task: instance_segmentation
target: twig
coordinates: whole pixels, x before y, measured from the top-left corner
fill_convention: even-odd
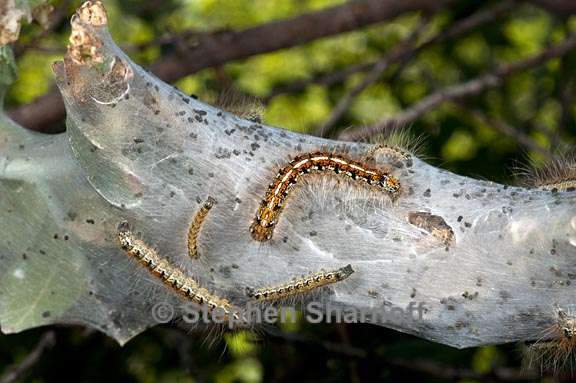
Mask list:
[[[576,3],[572,0],[529,0],[529,2],[547,9],[548,10],[556,13],[561,16],[566,17],[572,14],[576,14]]]
[[[537,152],[549,159],[553,159],[554,157],[550,151],[537,144],[532,138],[520,130],[515,128],[500,120],[491,118],[479,110],[475,109],[465,108],[475,118],[487,125],[491,126],[506,135],[514,139],[519,144],[527,148]]]
[[[37,36],[28,44],[24,44],[16,43],[13,48],[14,56],[17,58],[23,55],[27,50],[32,49],[38,49],[40,43],[43,39],[47,37],[55,30],[65,21],[69,6],[71,2],[70,0],[64,0],[62,4],[55,10],[51,13],[49,25]],[[44,47],[42,50],[45,51]]]
[[[206,377],[198,367],[191,352],[192,348],[190,329],[178,326],[170,328],[160,328],[161,334],[161,338],[167,346],[176,350],[179,357],[180,364],[183,370],[187,372],[189,376],[199,383],[203,383],[207,381]]]
[[[349,381],[353,383],[357,383],[361,382],[361,380],[358,372],[358,368],[357,361],[351,357],[347,362],[348,366],[349,374]],[[343,343],[348,347],[353,347],[348,330],[348,324],[344,323],[335,324],[338,333]]]
[[[309,345],[314,345],[324,349],[329,352],[340,354],[352,358],[365,358],[368,356],[368,352],[360,348],[345,344],[326,341],[323,341],[295,333],[286,333],[274,327],[267,328],[267,334],[273,337],[285,340],[291,342],[303,343]]]
[[[48,132],[51,127],[62,121],[65,115],[64,103],[58,90],[54,84],[47,92],[30,103],[22,105],[15,109],[9,111],[8,114],[13,120],[30,129],[39,131]]]
[[[573,118],[572,107],[575,98],[574,96],[575,86],[574,77],[572,73],[571,62],[570,57],[564,57],[560,62],[560,78],[565,79],[563,83],[559,85],[559,98],[561,110],[560,118],[558,123],[558,127],[552,135],[551,140],[551,146],[556,147],[561,139],[561,134],[569,129],[568,127]],[[563,30],[565,31],[568,36],[574,37],[575,35],[565,21]]]
[[[401,2],[393,0],[361,0],[347,3],[313,13],[303,15],[295,18],[271,22],[242,31],[217,34],[199,38],[197,45],[194,49],[166,56],[159,62],[151,67],[153,73],[166,81],[170,82],[205,68],[267,52],[303,44],[319,38],[350,31],[390,19],[407,12],[416,11],[431,11],[443,8],[454,0],[438,0],[433,2],[426,0],[405,0]]]
[[[509,0],[496,4],[495,6],[479,11],[464,19],[457,22],[449,29],[430,38],[418,46],[414,46],[414,43],[424,28],[424,23],[418,26],[413,33],[397,45],[389,55],[383,57],[372,66],[372,70],[368,73],[362,82],[355,87],[341,99],[331,115],[325,123],[312,134],[320,136],[326,136],[346,111],[357,95],[377,80],[390,64],[401,61],[400,70],[405,67],[408,61],[421,52],[433,45],[459,36],[467,33],[485,23],[493,21],[508,11],[516,4],[516,0]]]
[[[388,359],[368,351],[368,352],[350,345],[346,340],[344,335],[343,343],[335,343],[322,341],[309,337],[293,333],[285,333],[279,330],[268,333],[272,336],[291,342],[303,343],[309,346],[319,347],[329,352],[340,354],[349,358],[352,360],[357,359],[373,361],[378,361],[382,366],[395,367],[412,370],[432,376],[440,377],[444,379],[469,379],[481,381],[494,381],[511,382],[535,379],[540,375],[530,371],[523,371],[512,368],[496,368],[487,373],[480,373],[467,369],[447,366],[432,360],[421,359],[417,360],[407,360],[398,358]]]
[[[362,63],[349,66],[337,71],[326,73],[320,73],[313,76],[312,78],[303,80],[298,80],[288,84],[278,86],[272,89],[272,91],[263,99],[264,103],[270,102],[270,100],[279,95],[289,93],[296,93],[301,91],[308,87],[311,84],[327,85],[328,86],[340,83],[344,81],[353,74],[367,71],[374,67],[377,62],[371,62],[367,63]]]
[[[572,118],[572,107],[574,104],[574,78],[567,77],[565,83],[560,90],[559,98],[561,109],[561,113],[558,132],[566,131]],[[561,72],[566,74],[566,69]],[[567,63],[563,63],[563,67],[565,67]],[[559,136],[556,133],[555,136]]]
[[[479,381],[494,381],[509,382],[531,380],[541,377],[534,372],[524,372],[518,369],[506,368],[496,368],[487,373],[479,373],[468,369],[460,368],[455,368],[445,365],[440,364],[434,361],[420,359],[416,360],[393,359],[388,361],[390,365],[424,373],[430,375],[443,378],[443,379],[458,380],[467,379]]]
[[[486,23],[491,22],[500,17],[512,8],[518,2],[514,0],[508,0],[497,4],[490,8],[477,12],[463,20],[457,22],[449,30],[440,33],[408,53],[401,58],[401,66],[409,59],[433,44],[457,37],[470,31]],[[331,85],[343,82],[352,74],[369,71],[376,65],[378,61],[373,62],[352,65],[343,69],[329,73],[324,73],[313,76],[311,79],[299,80],[289,84],[276,87],[270,93],[264,100],[266,104],[273,98],[281,94],[290,93],[295,93],[301,91],[311,84]]]
[[[516,5],[519,2],[515,0],[504,0],[488,8],[479,10],[479,11],[465,18],[454,23],[452,27],[446,31],[440,34],[423,44],[425,46],[429,46],[439,42],[445,41],[469,32],[483,24],[494,21],[504,15]]]
[[[369,86],[375,82],[390,65],[406,55],[409,48],[414,45],[417,39],[428,25],[428,18],[424,18],[409,35],[393,48],[389,54],[379,59],[361,82],[354,87],[341,98],[328,119],[317,129],[312,134],[322,137],[327,136],[336,124],[348,109],[356,97]]]
[[[495,71],[487,73],[481,76],[471,80],[444,88],[432,94],[427,96],[419,102],[392,118],[384,120],[373,125],[363,127],[353,130],[349,130],[340,135],[339,139],[354,141],[367,138],[387,129],[389,126],[404,126],[413,122],[426,113],[445,102],[473,96],[479,94],[487,89],[494,88],[501,85],[504,77],[514,73],[538,66],[553,58],[560,57],[572,50],[576,47],[576,38],[569,38],[561,43],[550,47],[537,55],[513,63],[500,65]]]
[[[54,331],[49,331],[43,335],[33,350],[17,365],[11,368],[4,376],[0,377],[0,383],[11,383],[16,381],[28,372],[40,359],[45,351],[53,347],[56,342],[56,337]]]
[[[172,44],[176,44],[182,41],[186,41],[190,39],[197,39],[201,36],[207,36],[218,33],[223,31],[211,31],[209,32],[192,29],[188,29],[179,33],[170,33],[164,34],[156,38],[146,42],[141,43],[122,46],[122,49],[127,52],[139,52],[143,50],[147,49],[151,47],[161,47],[166,46]]]
[[[455,0],[406,0],[399,2],[395,0],[359,0],[289,19],[270,22],[238,32],[231,31],[200,36],[193,46],[182,52],[165,55],[149,68],[161,80],[172,82],[203,69],[259,54],[300,45],[321,38],[354,30],[393,18],[404,13],[421,10],[432,11],[449,5]],[[20,124],[31,129],[40,131],[64,119],[65,111],[59,93],[50,92],[34,101],[10,111],[9,116]]]

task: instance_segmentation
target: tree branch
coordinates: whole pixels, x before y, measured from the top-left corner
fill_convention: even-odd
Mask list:
[[[437,43],[442,42],[467,33],[485,23],[493,21],[507,12],[517,3],[513,0],[509,0],[498,3],[494,6],[480,11],[462,20],[457,21],[451,28],[446,31],[441,32],[418,46],[414,46],[414,43],[424,26],[420,25],[410,36],[400,43],[388,54],[374,64],[371,70],[361,82],[347,93],[339,102],[326,122],[316,130],[313,134],[319,136],[327,136],[329,132],[346,111],[357,95],[377,80],[390,64],[395,62],[402,61],[402,67],[406,66],[408,60],[424,50]]]
[[[409,360],[398,358],[384,358],[380,355],[375,354],[369,350],[360,349],[345,341],[341,343],[334,343],[308,337],[295,333],[285,333],[275,329],[267,333],[271,336],[292,343],[301,343],[311,347],[316,347],[327,352],[332,353],[339,354],[351,360],[362,360],[379,361],[381,364],[390,368],[396,368],[405,369],[448,380],[472,380],[492,382],[514,382],[536,379],[541,376],[535,372],[502,367],[493,369],[487,373],[480,373],[464,368],[456,368],[439,363],[438,361],[425,359]]]
[[[469,81],[444,88],[426,97],[414,105],[400,113],[395,117],[384,120],[373,125],[345,131],[340,136],[341,139],[352,141],[361,140],[379,133],[393,126],[404,126],[413,122],[423,115],[447,101],[452,101],[477,95],[488,89],[497,87],[501,85],[503,78],[511,74],[541,65],[552,58],[561,57],[576,48],[576,38],[569,38],[559,44],[552,46],[537,55],[509,64],[503,64],[493,72],[490,72]]]
[[[394,47],[388,54],[376,62],[368,74],[363,78],[361,82],[354,87],[341,98],[329,117],[324,123],[313,132],[314,135],[322,137],[328,136],[330,132],[338,121],[348,109],[353,100],[365,89],[376,81],[389,66],[391,64],[406,56],[409,48],[414,45],[418,37],[424,30],[428,24],[426,19],[426,22],[422,21],[414,30],[411,34]]]
[[[33,130],[38,131],[48,132],[52,126],[63,122],[65,114],[64,104],[60,92],[54,84],[47,93],[37,98],[30,103],[22,105],[7,112],[9,117],[21,125]]]
[[[505,135],[514,139],[518,144],[536,152],[544,156],[551,161],[554,157],[551,152],[538,144],[529,136],[520,130],[513,127],[498,119],[491,118],[481,111],[476,109],[465,108],[470,114],[485,124],[494,128]]]
[[[344,81],[350,76],[356,73],[368,71],[373,68],[376,62],[370,62],[368,63],[362,63],[348,66],[343,69],[327,73],[319,73],[313,76],[312,78],[303,80],[297,80],[291,83],[280,85],[272,89],[272,91],[264,98],[264,102],[267,103],[272,99],[282,94],[299,92],[303,90],[311,84],[327,85],[328,86],[340,83]]]
[[[65,20],[71,0],[64,0],[50,15],[49,23],[43,31],[37,36],[33,38],[32,42],[25,44],[19,43],[21,42],[16,42],[13,47],[14,56],[17,58],[21,56],[28,50],[33,48],[37,48],[41,41],[51,34],[51,33],[61,25],[62,25]]]
[[[390,365],[403,368],[412,371],[417,371],[432,376],[438,377],[443,379],[456,381],[469,380],[484,382],[514,382],[538,379],[540,375],[534,372],[508,368],[496,368],[487,373],[479,373],[469,369],[461,368],[455,368],[447,365],[443,365],[434,361],[422,359],[410,360],[400,359],[396,358],[389,361]]]
[[[508,0],[497,4],[493,7],[476,13],[463,20],[459,21],[448,30],[440,33],[427,42],[419,46],[409,54],[402,57],[402,61],[410,59],[411,55],[415,55],[434,44],[440,42],[462,35],[485,23],[491,22],[500,17],[512,8],[518,2],[513,0]],[[331,85],[342,82],[351,75],[356,73],[369,71],[376,65],[378,61],[374,62],[355,64],[340,70],[329,73],[325,73],[319,74],[310,79],[304,80],[297,80],[292,83],[276,87],[265,97],[265,102],[269,102],[273,98],[281,94],[290,93],[295,93],[301,91],[311,84]]]
[[[399,2],[395,0],[356,0],[331,8],[285,20],[275,21],[237,32],[227,31],[209,35],[200,35],[192,48],[181,50],[163,57],[150,67],[150,71],[166,82],[172,82],[202,69],[249,57],[255,55],[300,45],[321,38],[351,31],[393,18],[404,13],[421,10],[430,11],[442,8],[455,0],[430,1],[426,0],[406,0]],[[19,123],[33,130],[40,130],[64,119],[64,110],[62,102],[54,99],[61,97],[56,93],[50,92],[31,103],[10,111],[9,116]]]
[[[229,32],[200,38],[193,49],[167,56],[151,67],[152,72],[156,74],[165,81],[171,82],[202,69],[263,53],[300,45],[321,38],[354,30],[387,20],[391,19],[404,13],[415,11],[431,11],[440,9],[451,3],[453,0],[443,0],[431,2],[426,0],[407,0],[400,2],[392,0],[357,0],[332,8],[286,20],[275,21],[239,32]]]
[[[11,368],[4,376],[0,377],[0,383],[12,383],[22,378],[26,374],[38,363],[45,351],[53,347],[56,342],[56,337],[54,331],[48,331],[47,333],[43,334],[36,346],[19,364]]]
[[[104,332],[122,343],[166,318],[155,315],[158,304],[169,304],[169,319],[189,314],[191,299],[201,305],[206,294],[199,284],[221,298],[210,299],[210,305],[224,305],[223,297],[238,307],[254,307],[254,297],[245,291],[285,283],[301,275],[345,267],[350,277],[319,290],[305,281],[281,290],[307,289],[303,302],[314,301],[326,321],[340,311],[340,321],[370,322],[458,348],[537,339],[556,319],[558,307],[573,312],[576,268],[573,259],[576,242],[576,194],[521,188],[460,176],[432,166],[408,154],[357,143],[346,143],[308,136],[241,119],[175,90],[132,62],[109,37],[101,2],[87,2],[73,19],[73,42],[65,59],[52,67],[66,104],[69,130],[61,135],[18,134],[19,129],[0,115],[0,214],[1,281],[0,318],[2,332],[11,333],[50,323],[81,323]],[[199,242],[201,260],[192,259],[186,254],[189,223],[208,195],[218,201],[204,221]],[[118,242],[118,223],[127,221],[133,226],[136,250],[127,252]],[[249,230],[265,217],[273,216],[273,237],[264,243]],[[500,68],[497,75],[529,66],[538,60],[532,58]],[[270,191],[270,182],[281,182],[284,191],[274,187],[273,206],[263,200]],[[301,167],[307,163],[317,165],[313,175]],[[375,185],[366,168],[386,184]],[[278,177],[279,168],[291,166],[285,177]],[[139,257],[152,260],[139,265],[131,257]],[[186,285],[185,296],[172,291]],[[326,155],[301,157],[322,150]]]
[[[561,16],[567,16],[571,14],[576,14],[576,3],[572,0],[526,0],[529,2],[553,12],[554,12]]]

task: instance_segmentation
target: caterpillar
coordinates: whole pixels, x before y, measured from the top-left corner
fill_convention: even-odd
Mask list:
[[[384,144],[379,144],[372,148],[368,153],[367,160],[370,162],[376,162],[376,157],[382,155],[394,161],[395,165],[410,167],[414,166],[411,154],[407,151],[404,151],[392,145]]]
[[[571,312],[557,309],[556,316],[552,325],[543,332],[541,338],[529,347],[527,354],[528,363],[529,367],[536,367],[542,372],[550,371],[555,374],[568,370],[573,375],[576,359],[576,316]]]
[[[191,258],[195,259],[199,257],[198,248],[198,240],[199,236],[203,223],[212,207],[217,203],[215,199],[209,196],[203,204],[195,215],[192,223],[189,228],[187,241],[188,253]]]
[[[241,92],[235,88],[231,87],[226,89],[218,95],[216,102],[218,108],[242,118],[253,122],[260,123],[262,122],[265,109],[263,102],[257,97],[247,94]]]
[[[524,180],[523,185],[530,187],[537,187],[541,189],[553,192],[563,192],[576,191],[576,154],[573,153],[559,156],[541,168],[530,169],[522,171]]]
[[[331,271],[325,272],[321,272],[300,278],[278,286],[263,288],[255,290],[247,287],[247,296],[258,301],[268,301],[279,300],[311,291],[330,284],[345,280],[355,272],[349,263],[347,266]]]
[[[395,167],[405,167],[409,168],[413,166],[414,158],[425,159],[427,156],[424,149],[424,137],[415,135],[403,126],[395,126],[390,128],[390,131],[384,133],[369,137],[365,142],[374,146],[369,151],[367,155],[367,161],[371,162],[382,156],[389,160]]]
[[[162,257],[142,240],[137,238],[131,231],[127,222],[123,221],[118,225],[117,232],[117,239],[120,246],[128,255],[134,258],[165,285],[194,303],[202,306],[206,305],[211,313],[217,309],[224,313],[224,319],[228,321],[231,317],[236,320],[240,320],[241,316],[240,310],[229,303],[228,300],[218,297],[199,285],[194,279],[186,275],[185,272]]]
[[[368,167],[358,162],[341,155],[332,154],[325,152],[315,152],[298,155],[286,166],[279,171],[274,180],[269,186],[268,190],[257,211],[256,217],[249,229],[254,240],[262,242],[270,240],[288,196],[291,188],[297,181],[300,176],[315,171],[330,171],[348,176],[355,180],[361,180],[370,185],[377,186],[392,195],[398,194],[401,188],[399,181],[388,173]]]
[[[575,191],[576,189],[576,179],[566,179],[568,180],[563,180],[553,183],[540,185],[541,188],[552,192],[558,192]]]

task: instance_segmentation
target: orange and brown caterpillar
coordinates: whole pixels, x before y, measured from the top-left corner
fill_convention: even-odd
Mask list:
[[[173,265],[167,260],[163,258],[153,249],[142,240],[137,238],[131,231],[127,222],[121,222],[118,226],[117,233],[117,237],[120,247],[130,256],[134,258],[165,285],[194,303],[207,306],[210,312],[219,309],[224,315],[225,320],[232,318],[239,320],[241,316],[240,310],[229,303],[228,300],[218,297],[204,288],[200,287],[194,279],[186,275],[184,271]]]
[[[203,223],[212,207],[216,204],[216,200],[212,197],[209,196],[203,204],[195,215],[192,223],[189,229],[188,234],[187,247],[188,245],[188,253],[191,258],[195,259],[199,257],[198,248],[198,239]]]
[[[346,266],[332,271],[316,273],[278,286],[263,288],[255,290],[251,289],[247,289],[247,295],[252,298],[258,301],[268,301],[279,300],[309,292],[318,288],[344,280],[350,276],[354,271],[350,264]]]
[[[397,194],[400,190],[400,182],[388,173],[364,165],[341,155],[332,154],[325,152],[315,152],[300,155],[296,157],[286,166],[279,171],[273,183],[269,184],[269,189],[258,210],[254,221],[249,230],[254,240],[262,242],[272,239],[273,231],[288,197],[290,190],[301,175],[316,171],[329,171],[348,176],[355,180],[362,180],[370,185],[377,186],[391,194]]]

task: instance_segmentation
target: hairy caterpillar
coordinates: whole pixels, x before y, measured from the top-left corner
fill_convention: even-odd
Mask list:
[[[400,182],[388,173],[368,167],[358,162],[341,155],[332,154],[325,152],[315,152],[298,155],[286,166],[279,171],[274,181],[270,185],[264,199],[259,207],[254,221],[250,227],[250,231],[254,240],[262,242],[272,238],[274,228],[279,218],[291,188],[297,181],[300,176],[315,171],[330,171],[348,176],[355,180],[361,180],[370,185],[378,186],[393,196],[400,192]]]
[[[241,314],[239,309],[233,306],[225,299],[219,297],[211,293],[206,289],[199,286],[195,280],[185,274],[183,270],[173,265],[167,260],[163,258],[153,249],[140,239],[136,238],[131,231],[127,222],[123,221],[118,225],[117,232],[117,237],[120,247],[130,256],[134,258],[165,285],[198,305],[207,305],[210,312],[218,309],[223,313],[226,320],[232,317],[237,320],[241,319]]]
[[[423,160],[428,157],[425,152],[424,137],[421,135],[415,135],[406,127],[398,126],[394,126],[388,132],[375,135],[363,140],[366,143],[374,146],[368,153],[368,161],[375,160],[380,156],[384,156],[396,166],[402,167],[402,163],[407,167],[413,166],[413,156]]]
[[[557,182],[548,184],[546,184],[538,185],[542,188],[549,191],[556,192],[575,191],[576,189],[576,179],[568,179],[564,180],[561,180]]]
[[[249,288],[247,290],[247,295],[252,298],[258,301],[263,301],[280,300],[289,297],[308,292],[330,284],[345,280],[354,272],[350,264],[346,266],[332,271],[316,273],[281,285],[253,290]]]
[[[524,185],[532,187],[538,187],[542,189],[554,192],[559,192],[576,191],[576,154],[562,156],[547,164],[542,169],[532,169],[523,171],[525,180]]]
[[[191,258],[195,259],[199,257],[198,250],[198,240],[199,236],[203,223],[212,207],[217,203],[215,199],[209,196],[204,202],[198,211],[195,215],[192,223],[189,228],[187,241],[188,253]]]
[[[368,162],[375,162],[377,156],[382,155],[391,159],[395,162],[396,165],[401,165],[405,164],[406,167],[412,167],[413,163],[412,157],[410,153],[402,150],[394,146],[386,144],[379,144],[369,151],[367,158]]]
[[[529,367],[537,367],[541,372],[550,371],[556,374],[567,370],[573,375],[576,359],[576,316],[571,312],[557,309],[555,320],[553,325],[546,329],[542,334],[541,338],[529,347],[527,354],[528,363]]]
[[[216,103],[217,107],[225,111],[238,116],[238,117],[259,123],[262,122],[262,117],[264,113],[265,107],[261,100],[254,96],[242,93],[235,88],[231,87],[226,89],[219,94]]]

